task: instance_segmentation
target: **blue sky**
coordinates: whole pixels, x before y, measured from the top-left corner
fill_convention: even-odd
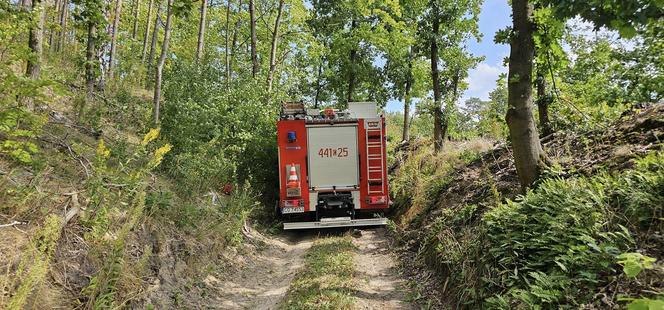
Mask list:
[[[477,56],[485,56],[485,60],[475,68],[469,71],[468,84],[468,88],[459,101],[462,102],[471,97],[478,97],[482,99],[488,99],[488,94],[495,86],[495,82],[501,72],[507,72],[507,68],[503,66],[503,59],[509,55],[509,45],[494,44],[493,40],[496,30],[502,29],[511,24],[511,10],[508,4],[507,0],[485,0],[482,6],[479,21],[479,28],[483,35],[480,43],[472,39],[468,46],[470,51]],[[403,111],[403,102],[392,100],[387,103],[386,111]]]

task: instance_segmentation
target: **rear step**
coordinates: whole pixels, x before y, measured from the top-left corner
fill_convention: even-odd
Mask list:
[[[336,217],[334,218],[324,218],[319,221],[313,222],[294,222],[284,223],[284,230],[306,229],[323,228],[346,227],[369,226],[383,226],[387,224],[387,218],[357,219],[352,219],[349,217]]]

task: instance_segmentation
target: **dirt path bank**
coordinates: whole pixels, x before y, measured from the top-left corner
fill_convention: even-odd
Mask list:
[[[356,271],[356,283],[357,281],[355,309],[418,309],[406,301],[406,285],[404,277],[400,274],[396,264],[397,259],[390,249],[389,239],[384,228],[372,229],[362,230],[362,236],[354,239],[353,243],[359,248],[355,257]]]

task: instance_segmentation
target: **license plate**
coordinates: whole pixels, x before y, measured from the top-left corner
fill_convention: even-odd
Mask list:
[[[297,213],[303,213],[304,211],[304,207],[285,207],[283,208],[282,209],[282,214]]]

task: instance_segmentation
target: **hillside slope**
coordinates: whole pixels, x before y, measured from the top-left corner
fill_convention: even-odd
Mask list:
[[[664,105],[659,104],[623,117],[620,121],[602,130],[583,134],[557,133],[542,140],[552,164],[538,185],[525,196],[520,196],[518,182],[510,149],[502,143],[487,151],[458,150],[473,147],[472,143],[459,143],[434,159],[422,148],[402,156],[408,158],[394,169],[393,182],[397,203],[397,238],[403,246],[402,260],[421,293],[440,306],[474,308],[480,306],[492,308],[529,308],[534,306],[548,308],[592,308],[603,309],[624,306],[621,296],[635,298],[644,297],[657,298],[664,287],[662,266],[664,187],[662,141],[664,134]],[[654,267],[633,279],[622,274],[618,257],[622,252],[637,253],[659,260]],[[448,158],[454,165],[447,172],[428,179],[420,174],[428,172],[432,163],[440,165],[440,158]],[[409,184],[416,184],[416,188],[408,192],[399,192]],[[421,178],[427,182],[413,182]]]

